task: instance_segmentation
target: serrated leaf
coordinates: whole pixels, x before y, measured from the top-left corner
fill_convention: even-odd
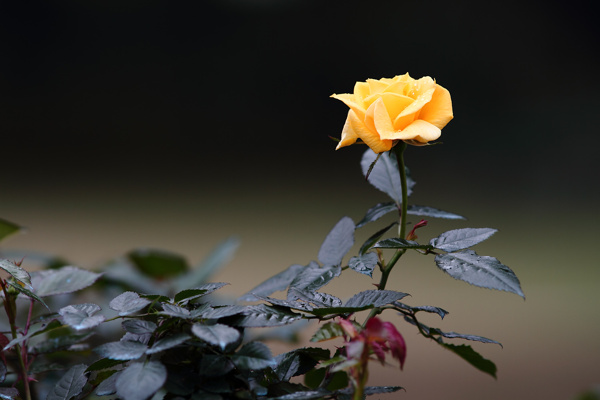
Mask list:
[[[443,319],[449,312],[439,307],[429,306],[410,306],[403,303],[397,302],[395,302],[394,305],[399,307],[403,309],[415,312],[422,311],[430,313],[434,313],[437,314]]]
[[[36,294],[41,297],[70,293],[78,291],[92,285],[103,274],[99,274],[71,266],[66,266],[58,269],[46,270],[42,270],[32,273],[32,283]]]
[[[132,251],[127,254],[128,259],[132,262],[137,269],[145,275],[154,279],[164,279],[180,275],[186,272],[189,268],[186,259],[180,255],[167,251],[155,249],[141,248]]]
[[[424,206],[412,205],[408,205],[407,210],[407,214],[420,216],[424,216],[436,218],[449,219],[459,219],[466,220],[466,218],[457,214],[452,213],[437,209],[432,207]]]
[[[126,331],[134,334],[141,335],[152,333],[157,329],[157,324],[151,321],[136,319],[130,319],[122,322],[122,328]]]
[[[117,342],[112,342],[106,343],[94,349],[100,356],[114,360],[133,360],[138,358],[145,354],[145,353],[148,348],[146,345],[136,341],[119,341]]]
[[[330,265],[321,267],[315,262],[311,262],[296,276],[289,286],[291,288],[295,288],[299,290],[310,291],[314,291],[324,286],[341,273],[341,268],[336,265]]]
[[[42,298],[41,298],[32,291],[22,286],[16,281],[14,279],[10,279],[6,281],[8,284],[14,288],[19,292],[30,298],[34,299],[39,302],[49,310],[51,310],[50,309],[46,303],[44,302]]]
[[[87,366],[83,364],[79,364],[72,367],[65,373],[48,394],[46,398],[48,400],[68,400],[80,394],[87,382],[86,371]]]
[[[256,295],[257,299],[265,301],[277,306],[284,307],[304,311],[310,311],[314,308],[309,304],[293,300],[284,300],[263,296],[257,296]]]
[[[2,240],[6,237],[12,234],[19,232],[22,228],[18,225],[4,219],[0,218],[0,240]]]
[[[192,318],[191,313],[188,309],[174,305],[168,304],[162,304],[163,311],[159,312],[159,314],[163,315],[167,315],[173,317],[184,319],[188,319]]]
[[[98,360],[90,365],[86,370],[86,372],[98,371],[106,369],[111,368],[117,365],[123,364],[126,360],[116,360],[105,358],[101,358],[103,359]]]
[[[109,303],[109,307],[113,310],[119,312],[119,316],[124,316],[132,314],[141,310],[152,302],[148,299],[142,298],[135,292],[125,292],[120,295],[116,297]]]
[[[15,399],[20,398],[20,394],[16,388],[8,387],[0,387],[0,399],[12,400]]]
[[[240,369],[253,370],[262,369],[274,366],[276,363],[268,347],[264,344],[260,342],[248,342],[240,350],[231,357],[232,362]]]
[[[106,318],[102,315],[93,316],[93,315],[102,309],[98,305],[91,303],[85,303],[83,304],[71,305],[64,307],[59,310],[59,314],[60,314],[64,323],[76,330],[82,330],[91,328],[100,325]]]
[[[390,304],[407,296],[408,294],[400,292],[387,290],[367,290],[359,293],[353,296],[346,302],[345,307],[363,307],[367,306],[374,307],[381,307]]]
[[[191,312],[192,318],[214,319],[218,319],[227,317],[239,314],[241,314],[246,310],[247,306],[233,305],[216,307],[214,308],[207,305],[203,305],[203,307],[199,309],[196,309]]]
[[[166,380],[167,376],[167,370],[159,361],[149,361],[147,362],[135,362],[121,372],[117,379],[115,384],[117,391],[117,395],[126,400],[144,400],[148,398],[158,391],[162,387]]]
[[[152,347],[146,351],[146,354],[152,354],[160,352],[177,346],[183,343],[191,337],[184,333],[177,333],[163,338],[156,341]]]
[[[9,349],[13,346],[22,342],[30,338],[52,330],[57,329],[62,327],[62,324],[56,320],[52,320],[47,323],[42,324],[41,326],[36,329],[30,329],[26,335],[20,336],[14,339],[7,343],[3,346],[2,351],[5,351]],[[7,338],[3,335],[2,336],[3,338]]]
[[[295,287],[291,287],[288,293],[288,298],[295,300],[293,301],[300,300],[313,304],[316,307],[337,307],[342,305],[342,301],[335,296],[329,294],[318,292],[309,291],[296,289]]]
[[[240,244],[239,239],[231,237],[219,244],[202,263],[192,268],[190,272],[177,278],[173,284],[177,292],[192,287],[196,287],[202,284],[220,268],[231,260]]]
[[[222,324],[206,325],[197,323],[192,326],[192,333],[201,339],[213,345],[218,346],[223,350],[225,349],[228,344],[235,342],[240,338],[240,332],[236,329]]]
[[[320,388],[315,390],[299,391],[271,398],[268,400],[309,400],[322,399],[329,395],[333,393],[325,388]]]
[[[365,310],[375,308],[371,305],[366,305],[359,307],[349,307],[345,306],[337,307],[329,307],[317,308],[313,309],[310,313],[321,317],[325,316],[340,315],[349,314]]]
[[[204,284],[194,288],[186,289],[177,293],[174,297],[174,300],[177,304],[183,301],[189,301],[209,294],[229,284],[227,283],[220,282],[218,283],[212,283]]]
[[[399,205],[402,201],[402,195],[399,170],[396,155],[392,152],[385,152],[374,167],[369,177],[368,181],[376,188],[385,193]],[[363,155],[361,162],[361,168],[365,176],[370,166],[377,156],[373,151],[369,149]],[[415,182],[410,176],[408,169],[406,167],[407,181],[407,196],[411,195]]]
[[[491,339],[476,335],[466,334],[462,334],[454,332],[444,332],[437,328],[429,328],[429,333],[435,335],[440,335],[446,338],[453,339],[457,338],[491,344],[497,344],[501,347],[503,347],[501,343]]]
[[[286,325],[301,319],[301,315],[279,307],[271,307],[264,304],[253,306],[248,306],[243,315],[233,316],[230,325],[241,327],[266,327]]]
[[[398,205],[393,202],[388,202],[384,203],[380,203],[370,208],[366,213],[366,214],[361,221],[357,223],[356,228],[360,228],[370,222],[374,222],[383,216],[389,213],[394,211],[398,212],[399,210]]]
[[[496,379],[496,374],[497,370],[496,365],[491,361],[483,357],[468,345],[456,345],[444,343],[440,343],[441,346],[453,352],[465,360],[470,364],[479,370],[492,376]]]
[[[464,228],[462,229],[458,229],[445,232],[436,238],[431,239],[430,244],[435,248],[448,252],[452,252],[465,249],[473,246],[487,239],[497,232],[497,229],[487,228]]]
[[[99,396],[105,396],[115,394],[117,390],[116,387],[116,381],[120,375],[120,371],[111,375],[100,383],[96,389],[95,394]]]
[[[390,239],[385,239],[378,242],[372,247],[376,248],[380,248],[403,249],[422,249],[424,250],[433,248],[429,245],[422,245],[414,241],[404,239],[400,238],[388,238]]]
[[[302,348],[281,354],[275,357],[276,365],[273,369],[279,380],[285,382],[289,381],[292,377],[305,374],[316,366],[319,361],[331,358],[330,357],[330,353],[328,349],[314,348]]]
[[[378,264],[379,259],[377,254],[372,252],[356,257],[352,257],[349,262],[349,268],[355,271],[368,276],[371,277],[375,268]]]
[[[322,244],[318,254],[318,260],[325,265],[339,265],[346,254],[352,247],[354,243],[354,237],[355,225],[351,218],[347,217],[343,217],[334,227],[329,233]]]
[[[0,259],[0,269],[3,269],[5,271],[15,279],[25,285],[27,289],[33,290],[30,274],[25,270],[11,261],[4,259]]]
[[[274,292],[286,290],[291,282],[292,282],[299,272],[305,268],[303,265],[296,264],[289,267],[285,270],[268,279],[257,286],[238,299],[240,301],[256,301],[257,297],[253,295],[262,296],[268,296],[274,293]]]
[[[378,231],[366,240],[361,247],[359,251],[359,255],[363,255],[374,246],[385,233],[394,226],[398,224],[397,222],[393,222],[393,223]]]
[[[525,297],[521,289],[519,280],[510,268],[500,263],[496,258],[487,256],[480,256],[471,250],[465,250],[460,252],[437,255],[435,261],[439,268],[454,278],[480,287],[511,292],[520,295],[518,296]]]
[[[364,388],[363,394],[367,396],[373,395],[375,394],[392,393],[405,388],[398,386],[368,386]]]
[[[344,332],[342,328],[338,323],[328,322],[321,326],[315,333],[310,340],[312,342],[316,342],[328,340],[339,337],[343,336]]]
[[[198,373],[202,376],[214,377],[217,376],[223,376],[230,372],[234,367],[233,363],[226,357],[220,354],[204,354],[200,360]]]
[[[60,336],[46,340],[35,345],[32,352],[40,354],[72,349],[72,347],[86,340],[95,334],[92,332],[87,333],[70,335]]]

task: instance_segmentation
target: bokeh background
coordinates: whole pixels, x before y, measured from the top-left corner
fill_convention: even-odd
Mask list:
[[[401,385],[408,389],[388,399],[571,399],[600,382],[599,266],[595,252],[598,236],[598,182],[599,32],[591,1],[504,1],[206,0],[201,2],[48,0],[41,2],[0,1],[0,125],[1,173],[0,216],[29,228],[27,234],[9,238],[3,246],[59,255],[84,268],[95,268],[133,248],[146,245],[182,253],[195,264],[223,239],[235,235],[242,241],[236,257],[214,280],[231,282],[224,293],[236,297],[290,264],[314,260],[324,236],[343,215],[359,221],[366,209],[386,198],[362,180],[359,163],[363,148],[358,146],[336,151],[330,136],[339,136],[347,110],[329,95],[351,91],[355,81],[410,73],[414,77],[429,75],[452,92],[455,118],[443,131],[442,146],[409,149],[406,160],[418,183],[412,201],[467,215],[469,221],[456,223],[434,220],[419,232],[423,240],[456,227],[496,227],[500,232],[476,249],[479,254],[496,256],[518,274],[527,298],[476,288],[449,278],[424,257],[405,257],[388,287],[411,293],[411,303],[441,306],[451,312],[442,322],[430,320],[444,330],[483,335],[504,343],[504,349],[491,345],[473,346],[499,366],[498,380],[492,379],[424,339],[398,320],[410,348],[404,372],[373,367],[372,384]],[[327,291],[343,297],[372,287],[369,278],[355,274],[327,287]],[[361,244],[375,226],[356,238]]]

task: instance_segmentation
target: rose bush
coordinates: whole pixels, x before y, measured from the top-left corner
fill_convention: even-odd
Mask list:
[[[356,82],[353,94],[335,94],[331,96],[343,102],[350,108],[337,149],[354,144],[359,138],[370,147],[374,152],[379,153],[390,150],[396,141],[401,140],[412,145],[423,145],[440,137],[442,128],[453,118],[451,98],[448,90],[439,85],[430,77],[414,79],[407,74],[391,78],[369,79],[365,82]]]

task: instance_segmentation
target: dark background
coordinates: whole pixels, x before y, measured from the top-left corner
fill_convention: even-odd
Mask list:
[[[390,280],[390,288],[412,293],[414,304],[433,304],[452,311],[439,328],[491,337],[504,343],[504,349],[474,346],[499,366],[498,382],[486,377],[455,357],[419,339],[409,327],[398,323],[409,345],[409,359],[402,375],[393,368],[371,374],[374,384],[407,386],[403,399],[491,399],[572,398],[598,381],[600,323],[597,296],[600,278],[597,260],[598,184],[599,36],[597,18],[590,1],[344,1],[332,0],[92,1],[49,0],[44,2],[0,1],[0,217],[28,226],[28,234],[10,238],[4,246],[58,254],[90,269],[137,246],[161,247],[185,254],[195,264],[226,236],[239,235],[242,245],[228,269],[214,279],[233,283],[225,289],[237,296],[291,264],[313,260],[327,231],[345,214],[358,221],[370,205],[387,200],[363,181],[357,164],[364,148],[357,145],[337,151],[329,136],[339,137],[348,108],[328,96],[351,91],[355,81],[410,73],[415,79],[429,74],[452,93],[455,118],[443,131],[440,146],[407,149],[407,161],[418,183],[412,201],[464,214],[470,221],[458,223],[433,220],[420,236],[425,240],[449,228],[491,226],[501,231],[476,249],[479,254],[495,256],[515,270],[527,296],[526,302],[513,295],[476,289],[448,278],[423,258],[408,259]],[[343,297],[372,286],[363,276],[328,286],[328,291]]]

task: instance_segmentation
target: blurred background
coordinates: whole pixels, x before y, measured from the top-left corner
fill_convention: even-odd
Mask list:
[[[373,367],[371,384],[406,386],[394,399],[572,399],[600,382],[599,266],[594,250],[598,237],[598,113],[599,29],[591,1],[509,1],[499,2],[307,0],[206,0],[201,2],[48,0],[43,2],[0,2],[0,128],[2,155],[0,217],[28,227],[28,233],[5,240],[4,247],[56,254],[83,268],[96,268],[136,247],[149,246],[179,252],[196,264],[217,244],[233,234],[242,240],[236,258],[213,280],[231,282],[225,292],[236,297],[293,263],[305,264],[316,257],[321,242],[334,224],[346,214],[358,222],[370,206],[387,199],[362,179],[359,163],[364,147],[356,146],[336,151],[330,136],[339,137],[348,108],[328,96],[352,91],[355,81],[410,73],[412,77],[431,76],[452,93],[455,118],[442,132],[443,145],[409,149],[405,157],[417,183],[412,201],[468,216],[467,222],[433,221],[418,233],[424,241],[448,229],[464,227],[495,227],[500,232],[476,249],[479,254],[494,256],[517,272],[527,298],[476,288],[449,278],[428,258],[406,256],[387,287],[412,294],[410,304],[441,306],[451,312],[443,321],[429,321],[444,330],[488,336],[504,343],[504,349],[490,345],[473,347],[498,364],[498,381],[480,373],[460,359],[418,336],[413,328],[397,321],[410,347],[404,372]],[[373,286],[369,277],[348,274],[324,290],[344,298]],[[358,246],[379,226],[375,223],[356,236]]]

